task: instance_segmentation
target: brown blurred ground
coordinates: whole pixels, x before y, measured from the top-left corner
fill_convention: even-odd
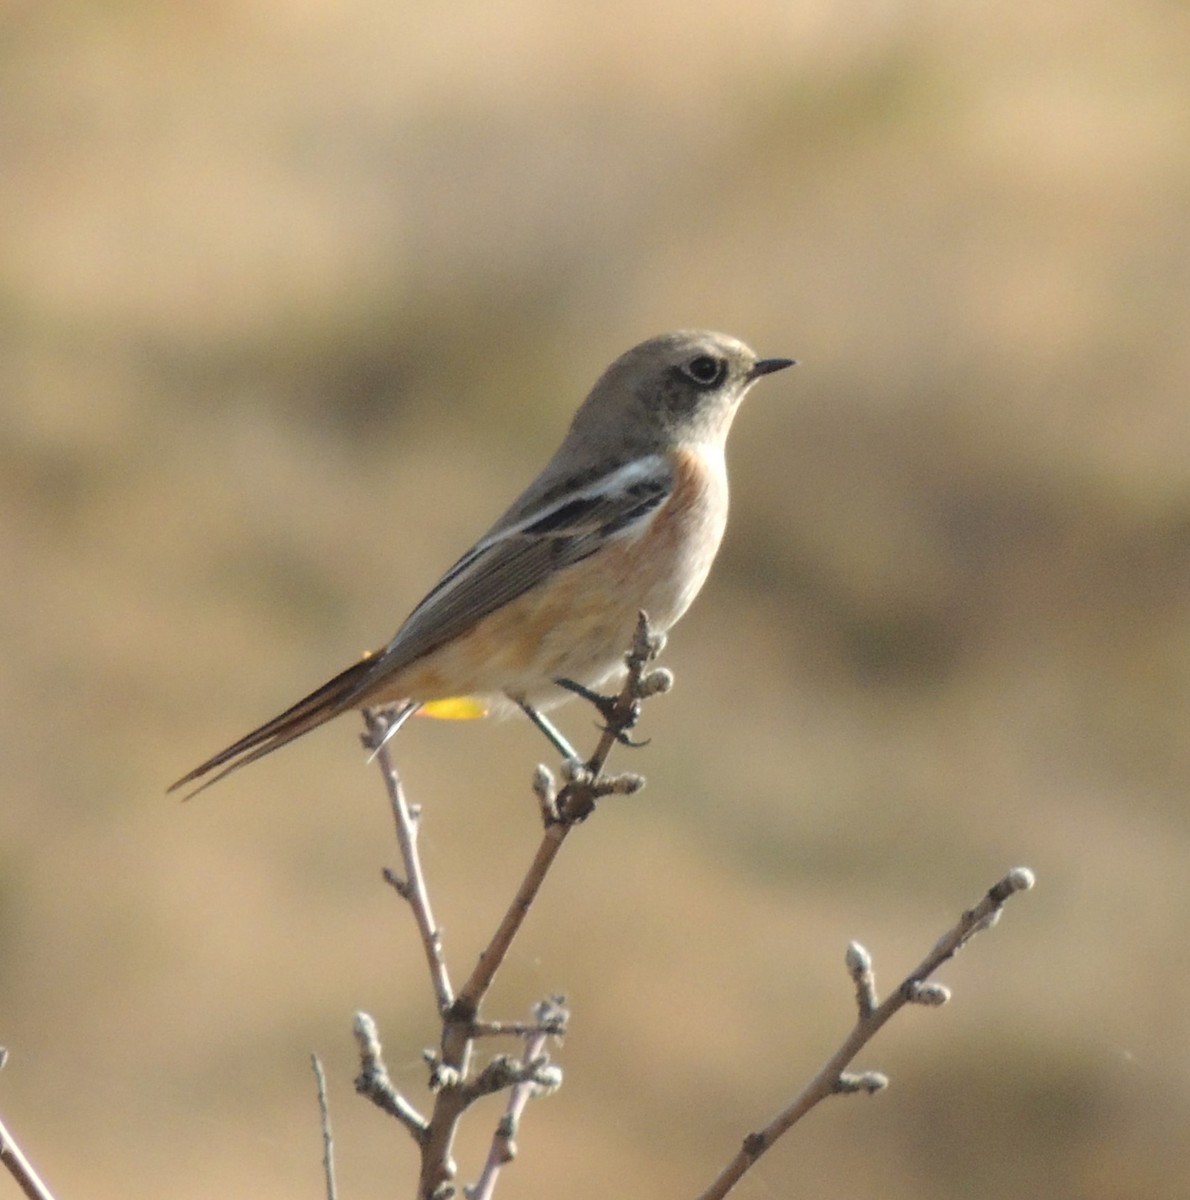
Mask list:
[[[595,372],[630,343],[671,326],[711,325],[804,363],[747,405],[733,442],[734,522],[713,584],[670,643],[678,690],[648,714],[647,794],[609,807],[573,841],[494,998],[502,1016],[563,988],[575,1009],[562,1092],[531,1108],[509,1197],[689,1197],[828,1052],[851,1017],[842,948],[861,937],[887,984],[1006,866],[1028,862],[1041,882],[996,932],[946,970],[953,1006],[904,1015],[863,1058],[895,1083],[880,1099],[830,1104],[762,1165],[743,1196],[1175,1198],[1187,1195],[1190,1104],[1190,467],[1190,12],[1165,3],[567,5],[222,3],[46,6],[16,1],[0,9],[0,855],[0,1041],[11,1048],[0,1105],[62,1199],[320,1196],[319,1148],[308,1051],[326,1056],[345,1195],[405,1195],[410,1147],[350,1093],[353,1009],[378,1016],[394,1069],[412,1090],[434,1029],[410,924],[377,877],[395,855],[380,790],[346,719],[185,807],[161,796],[169,779],[388,635],[424,588],[541,463]],[[524,727],[420,723],[399,742],[409,788],[426,807],[425,852],[457,971],[467,966],[535,840],[528,774],[543,749]]]

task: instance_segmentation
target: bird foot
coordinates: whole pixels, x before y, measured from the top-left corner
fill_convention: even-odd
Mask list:
[[[640,704],[638,700],[632,700],[626,710],[620,696],[602,694],[569,678],[557,678],[554,683],[593,705],[606,723],[605,730],[614,729],[615,740],[626,747],[639,748],[649,744],[650,739],[637,740],[630,737],[627,731],[634,726],[639,716]]]

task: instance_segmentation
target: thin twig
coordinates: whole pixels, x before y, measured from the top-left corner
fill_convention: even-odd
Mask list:
[[[408,804],[401,782],[389,754],[387,739],[390,723],[382,710],[364,709],[366,728],[365,744],[373,750],[383,775],[388,792],[404,868],[403,879],[388,870],[384,877],[410,905],[423,946],[439,1012],[444,1015],[453,1003],[453,992],[444,958],[441,932],[434,919],[417,846],[419,812]]]
[[[799,1095],[761,1130],[747,1135],[739,1152],[697,1200],[723,1200],[749,1168],[794,1124],[828,1095],[860,1091],[871,1093],[883,1089],[888,1080],[876,1071],[857,1075],[845,1073],[845,1068],[888,1020],[908,1003],[939,1005],[950,995],[941,985],[927,983],[928,977],[949,959],[977,933],[995,924],[1006,901],[1014,894],[1033,887],[1033,873],[1024,867],[1012,870],[996,883],[975,907],[963,913],[957,923],[940,938],[931,951],[882,1003],[877,1004],[870,955],[857,943],[850,944],[845,961],[856,987],[858,1018],[850,1034]]]
[[[512,1021],[477,1021],[473,1023],[471,1033],[474,1038],[509,1036],[520,1038],[539,1033],[560,1037],[566,1033],[566,1010],[561,1008],[554,1010],[561,1015],[547,1017],[541,1021],[522,1022]]]
[[[513,1087],[504,1113],[497,1125],[484,1169],[474,1186],[465,1189],[466,1200],[491,1200],[501,1168],[513,1160],[517,1153],[516,1137],[524,1110],[530,1098],[549,1085],[549,1079],[543,1085],[540,1071],[550,1069],[545,1049],[551,1023],[565,1026],[567,1015],[559,998],[539,1004],[535,1011],[537,1025],[525,1038],[524,1063],[539,1065],[538,1078],[519,1083]]]
[[[25,1195],[30,1200],[54,1200],[52,1193],[25,1156],[1,1119],[0,1122],[0,1161],[12,1176]]]
[[[311,1064],[315,1076],[323,1145],[323,1163],[327,1200],[336,1200],[337,1194],[334,1163],[334,1148],[331,1127],[325,1075],[321,1062],[317,1054],[311,1054]]]
[[[548,1059],[539,1052],[537,1056],[520,1060],[507,1056],[498,1056],[492,1060],[462,1089],[468,1105],[487,1096],[528,1084],[540,1088],[552,1090],[561,1085],[561,1069],[549,1065]],[[535,1045],[539,1040],[543,1044],[547,1034],[531,1034],[528,1040]]]
[[[371,1100],[375,1105],[396,1118],[405,1126],[418,1144],[424,1147],[428,1133],[428,1122],[397,1090],[391,1081],[384,1061],[377,1028],[371,1015],[357,1011],[353,1027],[361,1057],[361,1070],[355,1081],[356,1092]]]

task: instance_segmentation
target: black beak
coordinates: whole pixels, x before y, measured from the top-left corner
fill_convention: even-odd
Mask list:
[[[796,360],[785,358],[759,359],[750,369],[747,376],[748,380],[754,380],[766,375],[782,370],[797,364]]]

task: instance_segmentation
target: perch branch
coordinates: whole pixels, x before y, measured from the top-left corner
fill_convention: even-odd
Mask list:
[[[563,767],[568,780],[557,795],[549,772],[539,766],[533,785],[541,803],[545,827],[542,840],[521,885],[487,947],[481,953],[476,966],[458,994],[456,1006],[473,1018],[531,907],[548,872],[571,829],[592,813],[599,798],[611,794],[630,794],[643,787],[643,778],[632,773],[604,778],[603,769],[613,746],[638,722],[643,698],[667,690],[673,680],[668,671],[645,672],[648,666],[664,648],[664,637],[650,633],[646,614],[640,615],[632,647],[626,659],[628,670],[624,685],[608,707],[607,721],[593,755],[583,764],[568,760]]]
[[[510,1088],[518,1106],[509,1110],[513,1124],[531,1093],[560,1084],[560,1073],[541,1058],[545,1039],[564,1030],[565,1014],[559,1005],[540,1008],[532,1025],[480,1022],[479,1009],[570,830],[589,816],[602,796],[633,794],[645,783],[638,774],[604,775],[604,766],[615,743],[633,744],[627,735],[638,721],[643,700],[669,690],[673,678],[667,670],[647,668],[663,648],[664,638],[650,632],[646,615],[641,612],[631,649],[626,657],[627,675],[620,693],[609,698],[591,694],[605,723],[593,754],[584,763],[570,758],[563,763],[564,786],[557,791],[551,772],[539,766],[533,782],[545,825],[542,840],[510,905],[462,988],[453,993],[444,958],[441,934],[433,918],[417,849],[418,809],[408,803],[386,748],[387,736],[408,712],[364,711],[367,731],[364,741],[380,762],[392,806],[404,868],[403,877],[388,870],[384,877],[409,904],[415,916],[443,1024],[440,1049],[426,1053],[435,1105],[427,1120],[393,1088],[383,1061],[375,1024],[366,1014],[356,1014],[356,1034],[361,1056],[361,1070],[356,1089],[403,1123],[422,1148],[418,1200],[431,1200],[451,1194],[457,1170],[452,1154],[457,1123],[470,1103],[482,1095]],[[477,1037],[513,1032],[527,1040],[524,1061],[496,1058],[477,1077],[471,1077],[471,1058]],[[497,1171],[485,1169],[482,1186],[489,1195]],[[511,1146],[511,1132],[501,1144]]]

